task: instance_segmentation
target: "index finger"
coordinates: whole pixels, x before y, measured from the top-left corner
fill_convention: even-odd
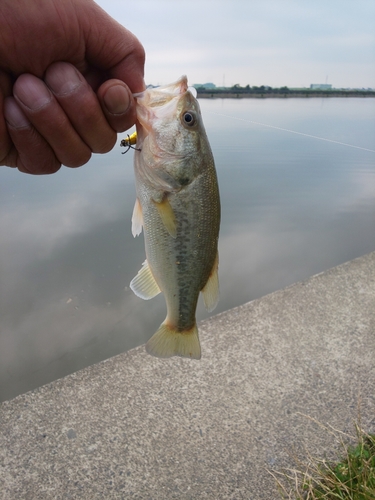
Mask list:
[[[103,10],[99,6],[93,2],[89,7],[93,10],[91,15],[87,15],[87,12],[82,15],[83,23],[83,28],[86,45],[86,57],[89,63],[103,71],[107,72],[109,78],[118,79],[126,83],[133,93],[140,92],[145,89],[144,78],[144,70],[145,54],[143,46],[133,34],[112,18]]]

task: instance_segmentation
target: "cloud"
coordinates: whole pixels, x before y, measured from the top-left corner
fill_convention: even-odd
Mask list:
[[[100,4],[114,17],[136,34],[146,49],[146,78],[149,83],[168,83],[186,73],[193,82],[212,81],[218,85],[222,84],[224,73],[227,83],[280,86],[308,86],[330,74],[330,81],[339,87],[375,87],[375,69],[374,60],[375,40],[373,27],[375,23],[375,3],[370,1],[344,2],[338,0],[307,2],[295,0],[252,2],[236,0],[230,3],[222,0],[178,2],[170,0],[153,1],[140,0],[132,4],[130,11],[124,8],[123,2],[118,0],[99,0]]]

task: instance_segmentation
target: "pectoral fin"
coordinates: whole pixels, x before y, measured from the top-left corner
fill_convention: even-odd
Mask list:
[[[145,300],[149,300],[159,294],[161,291],[153,276],[150,268],[146,259],[140,270],[130,283],[130,287],[135,294],[139,297]]]
[[[206,310],[210,312],[214,310],[219,300],[219,291],[218,268],[218,264],[219,260],[217,255],[213,267],[208,280],[205,286],[201,291],[203,296],[204,303]]]
[[[158,202],[154,201],[156,207],[164,225],[170,235],[175,239],[177,235],[177,225],[175,216],[172,208],[168,199],[168,197],[164,197],[162,201]]]
[[[141,205],[137,197],[134,207],[132,217],[132,233],[134,237],[139,236],[142,231],[143,223],[143,218]]]

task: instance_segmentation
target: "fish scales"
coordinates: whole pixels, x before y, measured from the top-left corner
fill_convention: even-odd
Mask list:
[[[187,88],[186,76],[165,89],[161,98],[156,89],[138,99],[137,149],[134,162],[136,182],[137,200],[133,216],[133,234],[139,234],[143,224],[147,262],[131,283],[131,287],[135,293],[145,299],[152,298],[159,290],[163,292],[167,306],[167,317],[159,329],[146,345],[147,351],[162,358],[177,355],[200,359],[200,347],[195,315],[199,292],[203,293],[206,307],[211,311],[218,301],[217,250],[220,219],[220,201],[214,160],[202,122],[198,103]],[[182,120],[195,120],[193,125]]]
[[[214,213],[219,208],[205,203],[200,191],[206,192],[210,187],[209,176],[205,176],[199,183],[192,183],[189,189],[175,197],[170,196],[169,200],[178,222],[176,239],[172,238],[164,226],[160,226],[160,216],[153,203],[147,204],[149,192],[139,193],[142,199],[141,204],[144,208],[143,216],[145,235],[146,256],[149,264],[153,271],[154,276],[162,291],[166,293],[166,299],[169,303],[170,319],[175,322],[180,331],[193,326],[195,322],[195,310],[200,290],[204,287],[211,271],[210,262],[211,266],[217,254],[217,236],[218,228],[212,223]],[[177,286],[173,293],[168,294],[169,288],[168,284],[177,281]],[[174,310],[179,317],[172,316]],[[192,199],[190,190],[195,194]],[[160,252],[159,247],[163,247],[164,251]]]

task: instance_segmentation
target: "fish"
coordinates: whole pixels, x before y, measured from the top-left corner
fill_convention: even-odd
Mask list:
[[[220,197],[214,159],[203,123],[199,104],[194,94],[194,89],[189,89],[186,75],[170,85],[151,88],[135,95],[137,116],[136,127],[136,139],[128,137],[123,145],[134,145],[134,167],[136,191],[136,200],[132,217],[132,233],[134,237],[144,233],[146,259],[137,275],[130,283],[130,287],[137,296],[147,300],[162,292],[165,298],[167,310],[166,318],[159,328],[146,344],[146,350],[149,354],[162,358],[178,356],[194,359],[201,359],[201,350],[196,320],[197,301],[201,292],[206,309],[211,312],[217,305],[219,297],[218,262],[218,244],[220,221]]]

